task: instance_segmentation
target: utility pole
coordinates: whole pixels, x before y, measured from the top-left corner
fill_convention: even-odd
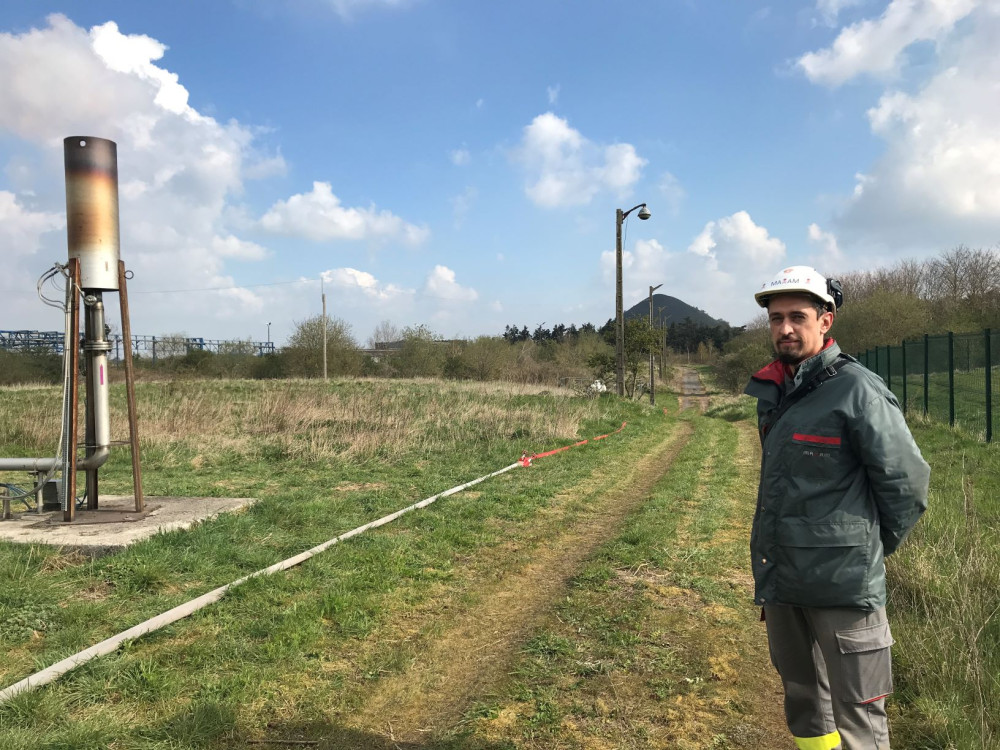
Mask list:
[[[654,359],[653,348],[651,337],[650,336],[649,351],[649,375],[650,397],[650,405],[655,405]],[[664,285],[662,284],[655,286],[649,286],[649,317],[650,331],[652,334],[653,312],[653,292],[657,289]]]
[[[624,328],[622,286],[622,229],[624,220],[632,211],[639,209],[638,217],[642,220],[648,220],[651,215],[644,202],[624,211],[616,208],[616,368],[617,392],[618,396],[624,396]]]
[[[623,314],[622,269],[622,239],[623,213],[622,209],[616,209],[616,316],[615,333],[616,355],[616,391],[618,396],[624,396],[624,329]]]
[[[322,351],[323,377],[325,382],[327,379],[327,323],[326,302],[323,278],[321,274],[322,319],[323,322],[322,327],[323,334]]]

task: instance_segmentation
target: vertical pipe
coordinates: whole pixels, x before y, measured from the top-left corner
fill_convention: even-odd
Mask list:
[[[954,427],[955,421],[955,395],[954,388],[955,384],[954,355],[954,333],[949,330],[947,338],[948,342],[949,400],[949,425]]]
[[[992,397],[992,374],[991,329],[987,328],[984,332],[985,377],[985,387],[986,443],[992,442],[992,426],[993,422]]]
[[[87,457],[100,452],[105,458],[95,465],[87,465],[87,509],[98,509],[99,496],[97,470],[106,458],[110,449],[110,421],[108,367],[108,356],[111,346],[106,337],[104,307],[101,292],[96,291],[86,295],[84,300],[86,307],[87,334],[84,345],[87,377],[87,420],[90,427],[87,448]]]
[[[84,313],[84,336],[85,400],[85,457],[88,458],[95,453],[97,443],[95,435],[95,388],[94,365],[91,353],[87,348],[94,336],[94,320],[88,305]],[[85,471],[85,491],[88,510],[96,510],[98,506],[97,468],[89,466]],[[88,296],[84,304],[92,297]]]
[[[72,345],[68,354],[70,358],[70,393],[69,436],[67,448],[68,462],[68,469],[63,478],[63,522],[72,522],[75,518],[77,438],[79,354],[80,349],[79,332],[80,303],[79,286],[81,276],[80,263],[77,258],[69,258],[70,277],[69,283],[74,287],[71,304],[71,337]]]
[[[925,333],[923,339],[923,413],[925,417],[929,414],[929,334]]]
[[[130,446],[131,452],[135,508],[137,512],[144,510],[144,499],[142,489],[140,462],[140,453],[135,392],[130,323],[125,266],[123,261],[119,261],[118,271],[119,277],[119,295],[121,310],[122,336],[130,344],[123,347],[124,357]]]

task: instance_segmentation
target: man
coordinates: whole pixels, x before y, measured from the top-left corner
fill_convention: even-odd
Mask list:
[[[767,310],[776,360],[752,376],[745,392],[758,399],[758,423],[762,446],[761,477],[751,540],[756,603],[762,606],[772,661],[784,684],[786,720],[799,750],[889,750],[885,697],[892,692],[890,647],[893,642],[885,612],[886,597],[884,557],[895,551],[926,508],[929,470],[907,427],[896,399],[880,379],[826,338],[842,300],[841,286],[807,266],[792,266],[764,284],[754,297]]]

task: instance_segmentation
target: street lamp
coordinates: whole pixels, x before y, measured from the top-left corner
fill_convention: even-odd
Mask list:
[[[622,228],[624,219],[633,211],[639,208],[638,217],[642,220],[648,220],[651,215],[644,202],[624,211],[616,208],[616,364],[617,392],[618,396],[624,396],[624,328],[622,286]]]
[[[649,362],[649,367],[650,405],[655,405],[654,363],[654,358],[653,354],[652,343],[650,343]],[[653,316],[653,292],[657,289],[664,285],[662,284],[655,286],[649,286],[649,319],[650,329],[652,332]]]
[[[271,341],[270,332],[270,328],[272,324],[273,323],[269,322],[267,324],[267,342],[269,345]]]

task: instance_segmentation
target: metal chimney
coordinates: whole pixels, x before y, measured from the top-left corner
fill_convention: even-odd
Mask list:
[[[76,258],[80,261],[82,290],[119,290],[118,271],[120,248],[117,155],[116,143],[106,139],[88,136],[73,136],[64,139],[67,216],[68,254],[70,258]]]

